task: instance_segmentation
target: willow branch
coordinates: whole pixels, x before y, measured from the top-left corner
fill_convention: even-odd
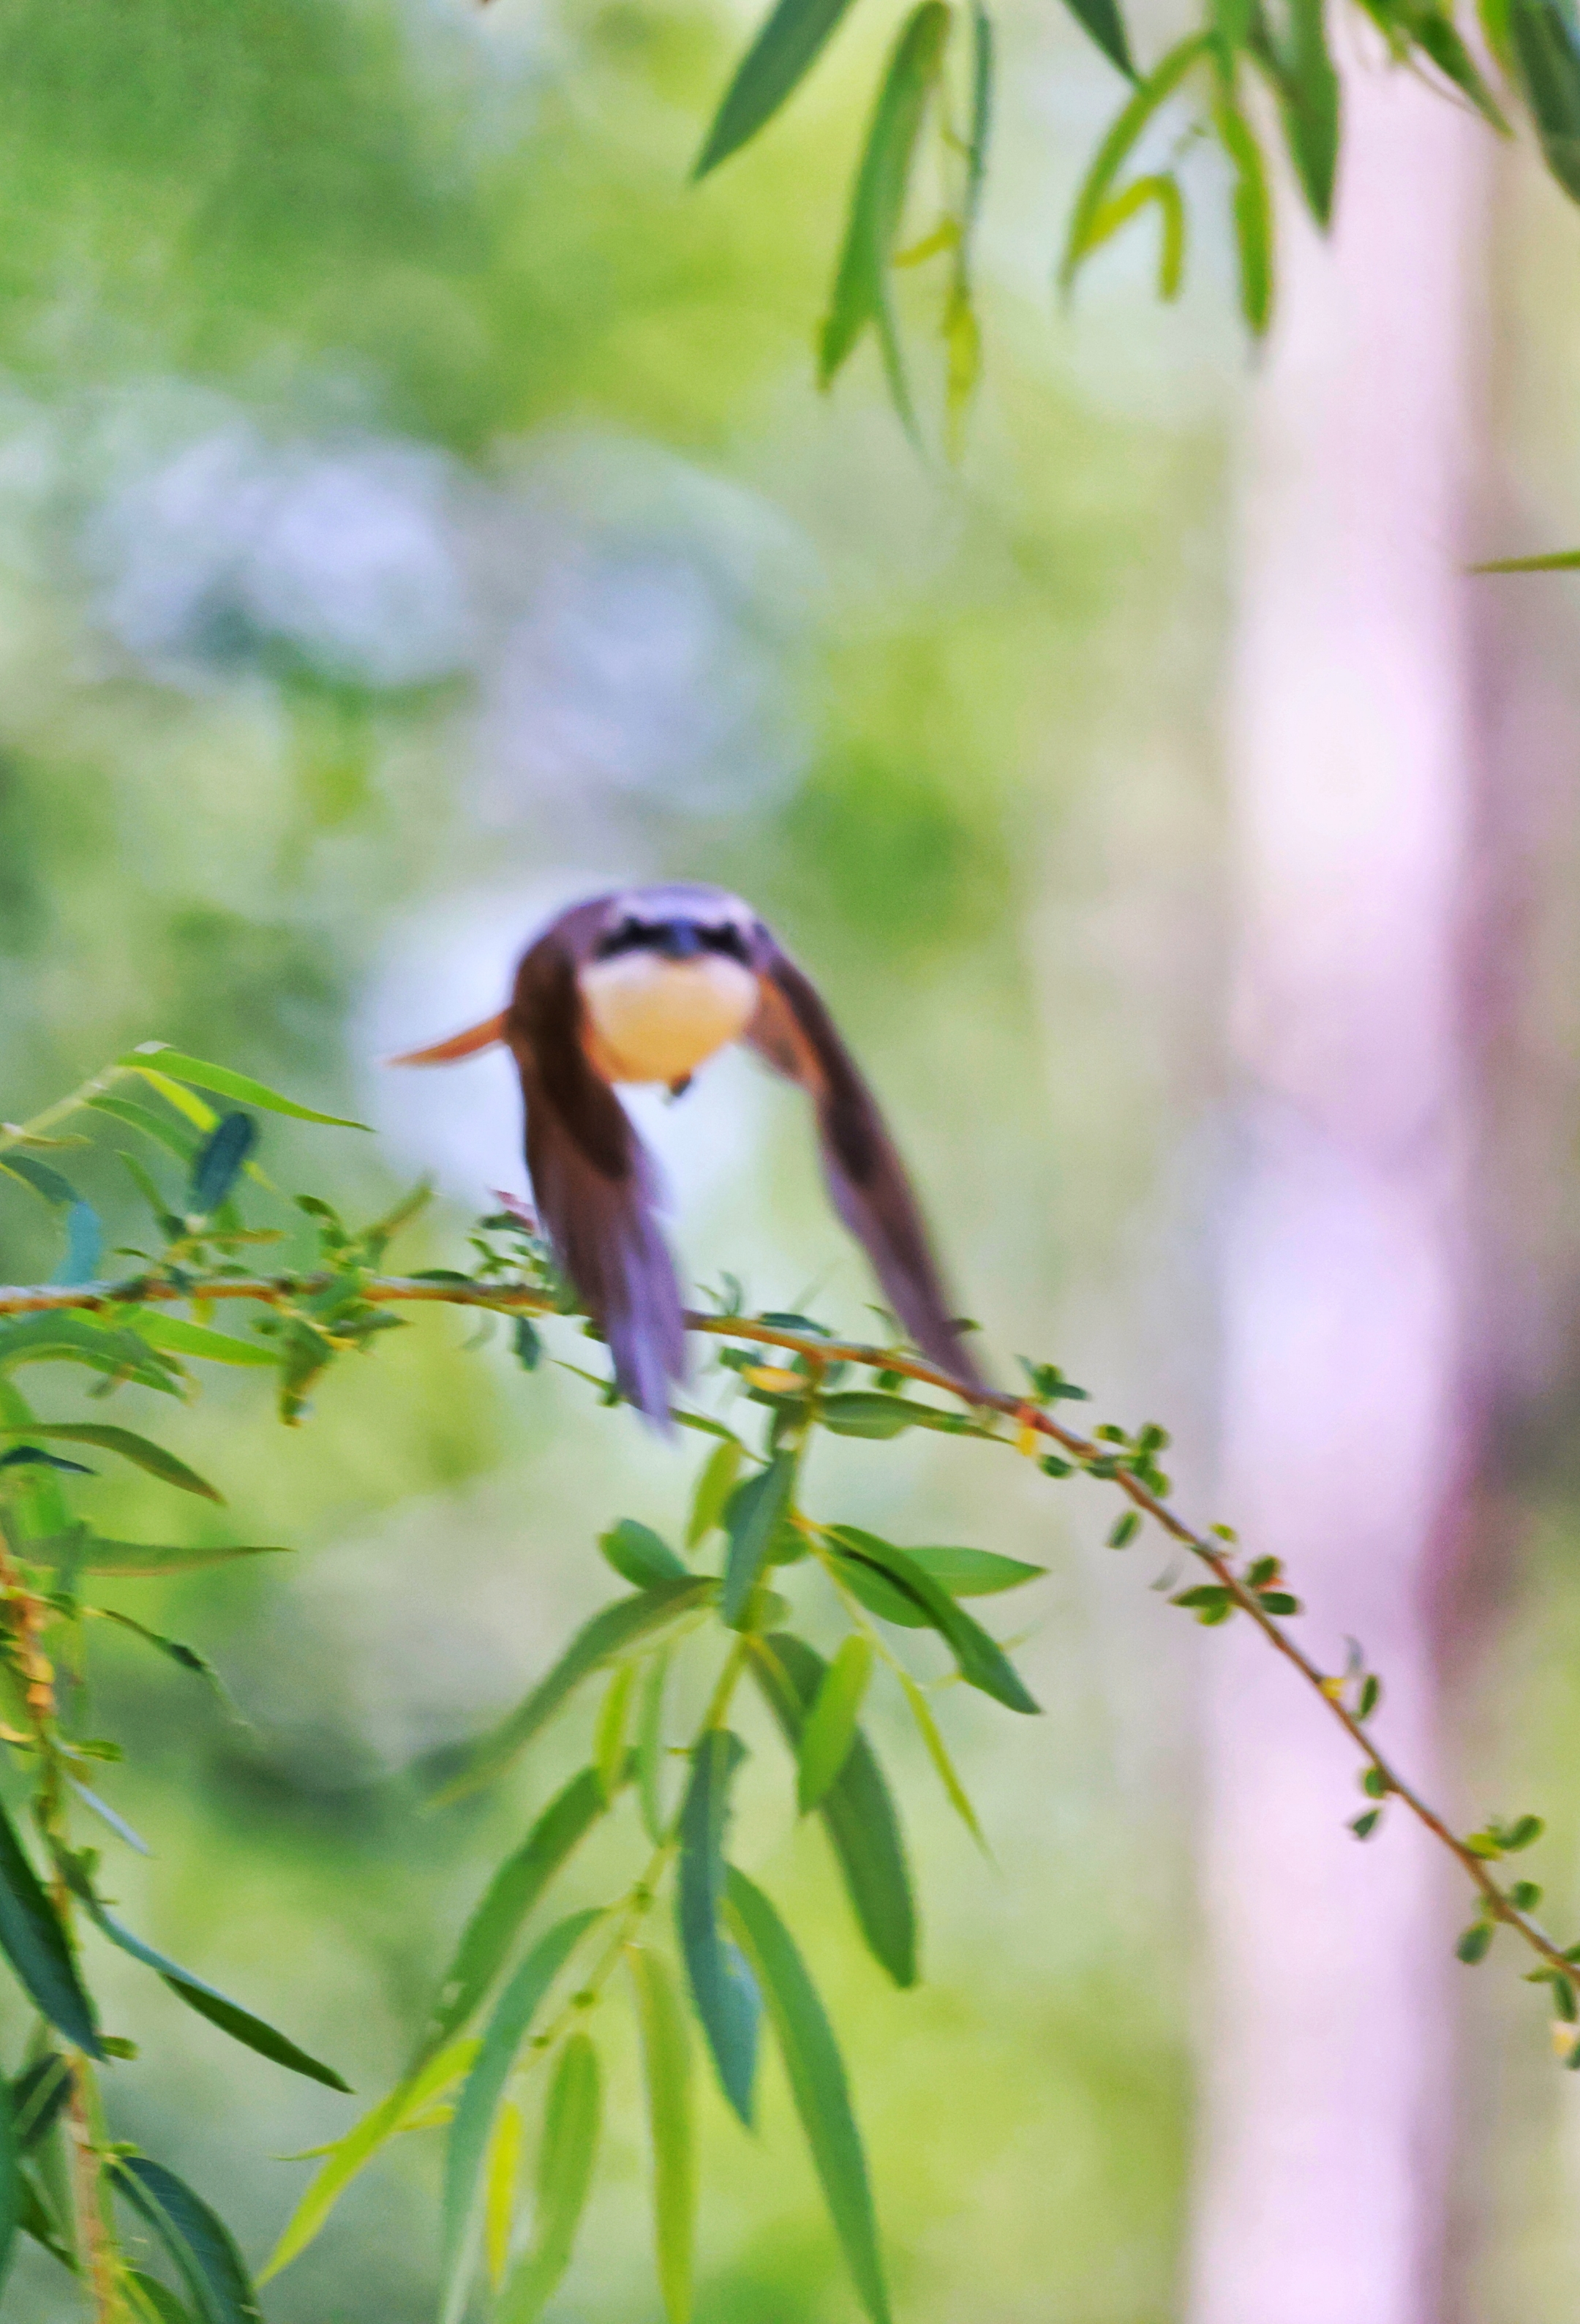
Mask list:
[[[1577,1966],[1534,1919],[1513,1903],[1481,1856],[1455,1832],[1377,1745],[1339,1695],[1336,1680],[1317,1666],[1234,1568],[1227,1548],[1213,1536],[1197,1530],[1147,1486],[1122,1467],[1104,1467],[1102,1472],[1140,1512],[1209,1570],[1215,1581],[1318,1698],[1381,1785],[1455,1860],[1477,1891],[1490,1917],[1516,1932],[1548,1969],[1575,1980]],[[1021,1434],[1046,1439],[1083,1469],[1113,1462],[1113,1449],[1058,1421],[1039,1406],[1011,1393],[977,1389],[907,1351],[821,1337],[739,1315],[686,1311],[686,1327],[699,1334],[772,1348],[802,1356],[817,1368],[837,1362],[900,1376],[947,1395],[971,1408],[993,1412],[1012,1420]],[[249,1276],[209,1276],[183,1282],[156,1273],[108,1285],[0,1286],[0,1316],[68,1311],[105,1313],[133,1305],[238,1300],[284,1308],[329,1288],[340,1278],[326,1271]],[[435,1304],[512,1314],[558,1314],[565,1312],[550,1295],[531,1286],[491,1281],[368,1276],[359,1280],[358,1296],[369,1305]]]

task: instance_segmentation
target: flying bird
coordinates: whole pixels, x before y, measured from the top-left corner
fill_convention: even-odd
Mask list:
[[[969,1388],[984,1385],[950,1312],[914,1193],[876,1104],[815,986],[745,902],[715,887],[680,884],[624,890],[576,905],[553,920],[522,954],[508,1008],[461,1034],[391,1061],[405,1066],[450,1064],[503,1042],[515,1058],[525,1107],[525,1154],[538,1210],[558,1261],[606,1336],[621,1392],[654,1420],[668,1425],[670,1384],[686,1377],[683,1311],[672,1259],[655,1215],[660,1196],[656,1168],[614,1092],[618,1084],[662,1084],[679,1097],[710,1056],[740,1039],[813,1098],[827,1185],[837,1213],[865,1250],[889,1304],[918,1348]]]

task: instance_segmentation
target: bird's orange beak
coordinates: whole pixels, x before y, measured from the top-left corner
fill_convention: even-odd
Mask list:
[[[394,1066],[424,1066],[446,1065],[469,1057],[500,1043],[504,1038],[505,1015],[501,1013],[435,1045],[390,1058],[386,1063]]]

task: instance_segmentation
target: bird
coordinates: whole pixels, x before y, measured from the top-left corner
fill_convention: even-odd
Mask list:
[[[661,1084],[679,1098],[708,1059],[737,1040],[808,1092],[815,1106],[826,1182],[836,1213],[864,1249],[889,1305],[916,1348],[969,1391],[986,1389],[949,1306],[916,1195],[876,1102],[814,983],[746,901],[715,886],[676,882],[624,889],[577,903],[553,919],[522,952],[507,1008],[461,1033],[389,1060],[397,1066],[443,1066],[503,1044],[513,1054],[523,1097],[525,1156],[538,1213],[557,1261],[609,1343],[618,1391],[662,1429],[670,1424],[670,1391],[686,1379],[684,1312],[673,1260],[657,1219],[661,1194],[655,1167],[615,1091],[623,1084]]]

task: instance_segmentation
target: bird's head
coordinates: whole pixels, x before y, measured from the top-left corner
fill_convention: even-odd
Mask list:
[[[610,899],[606,925],[594,945],[594,958],[604,962],[625,954],[646,953],[669,963],[695,961],[710,954],[746,964],[749,958],[748,931],[753,918],[748,908],[737,899],[714,889],[677,886],[632,890]]]

